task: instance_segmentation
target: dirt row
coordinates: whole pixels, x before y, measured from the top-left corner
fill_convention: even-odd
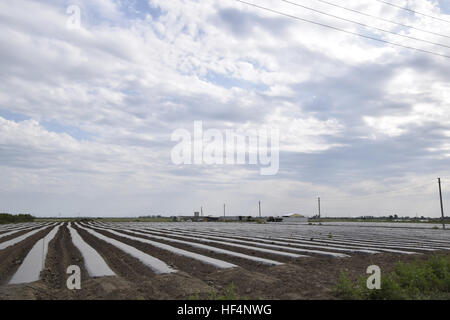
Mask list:
[[[41,273],[41,277],[48,286],[56,289],[60,289],[66,286],[66,270],[71,265],[76,265],[80,267],[83,281],[89,279],[88,274],[85,268],[84,260],[79,250],[74,245],[71,239],[70,232],[64,224],[60,228],[54,239],[49,244],[49,248],[45,264],[45,268]]]
[[[124,231],[119,231],[122,233],[137,237],[148,239],[173,246],[181,249],[205,255],[232,263],[245,268],[254,269],[264,269],[268,266],[261,263],[225,254],[221,254],[216,252],[193,247],[186,244],[182,244],[169,241],[152,238],[151,235],[160,236],[160,234],[134,229],[131,231],[135,231],[149,234],[149,236],[135,234]],[[201,242],[203,241],[187,239],[173,235],[164,235],[168,238],[206,245],[222,249],[262,258],[273,260],[284,263],[287,263],[293,260],[293,258],[278,255],[254,250],[230,246],[224,244]]]
[[[424,239],[418,236],[417,237],[411,236],[406,238],[404,237],[400,237],[392,238],[392,236],[386,239],[386,236],[381,237],[373,235],[363,234],[360,235],[355,238],[353,232],[353,236],[344,236],[332,234],[332,239],[328,239],[331,232],[318,230],[311,238],[307,237],[307,240],[314,240],[321,241],[319,240],[356,241],[360,241],[369,242],[373,245],[381,247],[391,244],[385,242],[393,241],[397,241],[405,243],[405,244],[410,242],[409,239],[414,243],[426,244],[431,246],[436,245],[450,245],[450,239],[447,241],[441,239],[439,244],[433,242],[433,239]],[[199,230],[195,229],[191,230],[184,230],[180,228],[169,229],[167,228],[161,228],[161,231],[167,231],[190,232],[188,231],[196,232],[200,234],[204,234],[205,236],[212,235],[217,235],[215,231],[207,230]],[[239,239],[237,234],[228,231],[223,232],[219,232],[221,236],[225,236],[231,238]],[[290,233],[283,236],[285,237],[297,236],[294,234]],[[270,236],[265,239],[270,241]],[[279,241],[289,241],[287,240],[276,240]],[[327,243],[323,243],[323,245],[327,246]],[[259,240],[257,237],[253,240]],[[265,236],[259,235],[260,238]],[[330,243],[329,245],[334,245]],[[301,240],[303,239],[296,239]]]
[[[250,241],[255,241],[255,246],[267,244],[271,244],[280,245],[279,243],[272,243],[272,241],[283,242],[283,246],[286,246],[286,249],[276,249],[279,250],[289,251],[289,247],[297,248],[299,249],[314,250],[345,254],[350,255],[361,254],[365,254],[362,252],[356,252],[340,250],[333,249],[333,243],[314,241],[319,239],[310,238],[310,243],[308,243],[308,240],[297,239],[293,239],[291,241],[284,239],[283,240],[277,239],[272,240],[269,238],[262,239],[258,238],[254,238]],[[365,247],[364,244],[348,244],[347,246],[352,248],[356,250],[365,248],[371,250],[377,251],[376,248]],[[207,233],[196,231],[203,237],[207,238],[211,236],[216,237],[221,237],[217,234]],[[244,239],[240,239],[237,235],[233,234],[223,234],[223,236],[231,239],[240,240],[246,240]],[[319,254],[305,252],[304,255],[320,256],[324,256]],[[376,246],[380,248],[385,248],[385,245],[378,242]],[[304,241],[297,246],[296,247],[295,241]],[[327,248],[319,248],[313,246],[315,245],[326,247]],[[409,251],[421,251],[416,249],[409,249]],[[331,240],[326,238],[321,240]],[[266,241],[268,240],[270,242],[263,242],[262,240]],[[334,245],[343,245],[341,244],[337,243]],[[313,247],[309,247],[308,245],[312,245]],[[345,247],[341,247],[339,248],[345,249]],[[403,250],[408,251],[407,248]],[[297,252],[300,254],[302,252]]]
[[[314,250],[332,252],[340,253],[349,255],[360,254],[366,254],[362,253],[350,252],[328,249],[324,249],[311,247],[297,247],[286,244],[284,248],[275,248],[265,247],[264,245],[273,243],[257,242],[259,239],[254,239],[256,242],[246,243],[239,243],[229,242],[235,244],[240,244],[250,246],[277,251],[284,252],[292,253],[312,257],[323,257],[323,255],[317,253],[309,252],[304,252],[300,251],[290,250],[289,246],[296,249]],[[229,246],[224,244],[212,243],[212,246],[228,250],[247,254],[265,258],[270,259],[281,262],[288,262],[293,259],[288,257],[263,252],[254,250],[235,247],[231,245]],[[182,238],[183,235],[167,234],[166,237],[187,241],[195,243],[204,244],[208,245],[208,243],[200,241],[201,240],[191,239],[187,240]],[[160,234],[147,230],[143,231],[143,230],[134,229],[132,230],[156,235],[157,236],[161,236]],[[228,240],[224,239],[219,241],[225,242]],[[242,240],[244,239],[232,238],[238,240]],[[205,234],[204,238],[209,238]],[[194,237],[197,235],[188,235]],[[213,240],[218,240],[216,239],[210,239]],[[214,237],[218,237],[217,235]]]
[[[128,282],[127,289],[131,295],[138,299],[180,299],[198,291],[203,291],[207,290],[207,286],[200,280],[196,277],[182,271],[172,274],[155,274],[152,270],[137,259],[129,255],[112,245],[92,235],[86,231],[78,227],[74,227],[83,239],[96,250],[104,258],[106,262],[117,275]],[[176,269],[184,263],[190,265],[192,260],[188,261],[177,256],[157,248],[151,247],[144,244],[95,230],[109,237],[130,245],[140,250],[164,261]],[[198,275],[205,271],[198,265],[194,263],[188,268],[193,271]]]

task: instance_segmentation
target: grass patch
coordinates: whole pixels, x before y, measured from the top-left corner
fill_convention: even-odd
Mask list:
[[[334,291],[336,297],[347,300],[446,300],[450,299],[450,256],[433,256],[426,261],[417,261],[405,264],[399,261],[393,272],[386,274],[381,274],[381,289],[377,290],[373,290],[367,289],[366,283],[367,277],[361,276],[357,282],[350,279],[348,273],[342,272]]]

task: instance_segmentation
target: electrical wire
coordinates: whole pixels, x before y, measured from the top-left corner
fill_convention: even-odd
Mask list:
[[[450,21],[446,20],[436,17],[431,16],[425,13],[420,12],[394,4],[386,1],[380,0],[374,0],[383,3],[396,8],[411,12],[415,14],[417,14],[433,19],[445,22],[450,23]]]
[[[450,46],[430,41],[410,36],[402,34],[388,30],[372,26],[356,21],[349,19],[341,17],[328,13],[319,10],[306,6],[287,0],[280,0],[283,2],[291,4],[317,13],[348,22],[362,26],[366,28],[368,28],[387,33],[406,38],[413,40],[422,42],[430,44],[447,48],[450,48]]]
[[[417,11],[404,7],[398,5],[382,0],[375,0],[375,1],[386,4],[387,5],[401,9],[412,13],[420,15],[437,20],[448,23],[450,23],[450,21],[436,17],[423,13]]]
[[[241,0],[235,0],[235,1],[267,11],[281,15],[301,21],[324,27],[356,36],[384,43],[393,45],[399,47],[424,53],[442,57],[445,58],[450,59],[450,56],[436,52],[431,51],[414,47],[408,46],[393,42],[373,37],[350,31],[318,22],[310,20],[296,16],[284,13],[276,10],[261,6]]]
[[[343,6],[323,0],[314,0],[331,6],[332,6],[345,10],[362,15],[368,17],[376,19],[403,27],[412,29],[437,36],[448,38],[450,39],[450,36],[446,35],[419,28],[414,26],[401,23],[387,19],[370,14],[357,10]]]

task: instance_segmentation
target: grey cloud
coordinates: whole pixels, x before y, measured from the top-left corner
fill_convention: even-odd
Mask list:
[[[244,12],[233,8],[226,8],[218,11],[216,20],[211,21],[217,24],[225,26],[227,30],[237,37],[249,37],[256,27],[261,28],[270,33],[276,35],[284,31],[291,23],[289,20],[283,18],[275,17],[271,18],[259,16],[249,11]]]

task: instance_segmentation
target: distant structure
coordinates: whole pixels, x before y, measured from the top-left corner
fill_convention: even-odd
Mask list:
[[[245,217],[245,219],[248,217],[240,216],[222,216],[224,217],[219,217],[219,221],[242,221]]]
[[[297,213],[293,213],[291,214],[290,214],[282,216],[283,220],[283,222],[308,222],[308,218],[303,215]]]
[[[281,216],[256,217],[252,216],[243,216],[245,215],[237,216],[214,216],[210,215],[206,216],[201,216],[200,212],[195,211],[193,216],[179,216],[173,217],[174,221],[197,222],[216,222],[220,221],[235,222],[261,222],[262,220],[268,222],[276,222],[299,223],[303,223],[308,222],[308,218],[306,216],[296,213],[289,214]]]
[[[220,218],[209,215],[210,216],[202,216],[200,212],[194,212],[194,215],[192,216],[183,216],[181,215],[172,217],[173,221],[186,222],[215,222],[219,221]]]

